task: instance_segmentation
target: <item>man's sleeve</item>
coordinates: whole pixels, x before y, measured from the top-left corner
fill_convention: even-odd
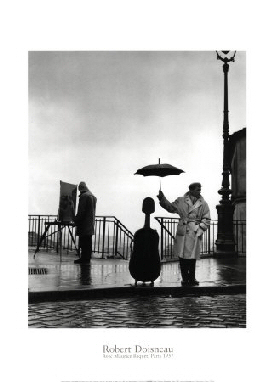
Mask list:
[[[201,229],[203,229],[205,232],[210,225],[211,218],[210,215],[210,211],[207,203],[206,202],[203,211],[203,213],[201,219],[201,221],[199,225]]]
[[[167,200],[165,196],[160,200],[160,206],[164,208],[166,210],[171,213],[176,213],[178,212],[178,208],[179,198],[178,198],[173,202],[172,203]]]
[[[85,215],[86,205],[86,198],[80,198],[79,202],[78,209],[77,213],[74,219],[75,223],[78,224],[82,221]]]

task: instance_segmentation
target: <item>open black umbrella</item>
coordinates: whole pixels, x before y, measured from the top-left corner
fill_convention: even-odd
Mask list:
[[[178,175],[185,172],[181,169],[179,169],[169,164],[161,164],[159,158],[159,163],[146,166],[140,169],[139,168],[135,174],[135,175],[152,176],[156,176],[163,177],[171,175]],[[160,183],[160,190],[161,188],[161,181]]]

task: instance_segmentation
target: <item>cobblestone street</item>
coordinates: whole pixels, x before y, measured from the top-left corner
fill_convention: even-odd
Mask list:
[[[192,297],[180,297],[176,298],[148,296],[144,297],[136,296],[129,298],[101,299],[77,301],[48,302],[29,305],[29,327],[32,328],[172,328],[246,328],[246,298],[245,294],[238,294],[236,295],[223,295]]]

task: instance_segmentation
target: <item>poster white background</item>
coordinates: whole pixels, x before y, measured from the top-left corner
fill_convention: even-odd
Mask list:
[[[1,103],[2,107],[1,184],[2,213],[1,226],[2,240],[1,311],[2,367],[0,371],[1,379],[7,381],[48,381],[203,381],[228,382],[268,380],[272,372],[271,362],[272,304],[273,245],[271,241],[272,236],[273,204],[272,199],[273,127],[273,65],[272,38],[273,32],[271,2],[217,1],[63,1],[49,1],[7,2],[2,10],[1,35]],[[28,169],[28,138],[27,55],[29,50],[210,50],[230,49],[247,50],[247,63],[248,199],[248,244],[247,249],[248,271],[248,302],[247,329],[119,329],[28,329],[27,316],[27,217]],[[157,360],[104,360],[102,354],[103,344],[129,347],[136,344],[153,347],[174,347],[173,359]]]

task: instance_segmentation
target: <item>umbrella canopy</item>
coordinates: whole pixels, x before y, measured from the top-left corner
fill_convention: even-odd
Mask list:
[[[137,170],[138,171],[134,174],[136,175],[151,176],[156,176],[163,177],[171,175],[178,175],[185,172],[181,169],[179,169],[169,164],[161,164],[159,159],[159,164],[155,164],[149,165]]]

